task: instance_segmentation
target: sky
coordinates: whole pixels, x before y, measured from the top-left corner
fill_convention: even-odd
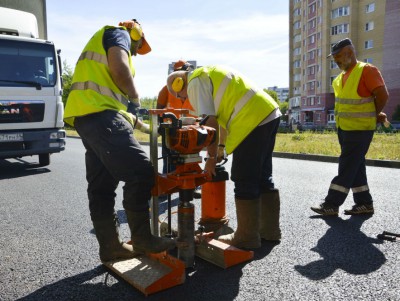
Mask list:
[[[95,32],[105,25],[116,25],[120,22],[136,18],[141,24],[147,40],[152,48],[150,54],[133,56],[133,63],[136,70],[135,83],[141,97],[155,97],[165,84],[168,73],[168,63],[179,60],[196,60],[198,66],[213,65],[223,65],[232,67],[251,79],[259,88],[277,87],[288,87],[289,81],[288,49],[289,45],[289,1],[267,0],[145,0],[106,1],[102,0],[47,0],[47,14],[48,36],[61,51],[62,60],[74,69],[76,61],[87,42]]]

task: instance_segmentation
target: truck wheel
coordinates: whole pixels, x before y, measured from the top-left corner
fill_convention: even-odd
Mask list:
[[[50,154],[39,154],[39,165],[42,166],[46,166],[50,164]]]

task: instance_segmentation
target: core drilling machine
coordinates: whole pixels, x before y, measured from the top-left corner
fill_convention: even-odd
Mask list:
[[[172,160],[177,169],[167,174],[159,174],[157,171],[156,184],[153,190],[152,219],[153,233],[158,232],[158,204],[158,200],[157,196],[177,192],[179,193],[178,216],[178,232],[177,236],[178,258],[184,262],[186,267],[192,267],[194,264],[195,248],[195,232],[194,228],[195,222],[195,217],[194,206],[192,203],[194,189],[207,181],[207,173],[203,171],[199,164],[203,161],[199,152],[213,142],[216,137],[216,132],[214,128],[203,125],[206,119],[199,122],[193,117],[181,117],[179,120],[174,113],[188,113],[188,110],[163,109],[149,110],[151,118],[150,126],[151,132],[150,150],[153,164],[157,170],[157,154],[157,143],[154,148],[152,143],[154,136],[158,137],[158,132],[155,126],[155,121],[159,122],[159,127],[162,133],[165,137],[167,147],[176,153],[168,160]],[[171,221],[170,198],[169,196],[168,217],[169,233],[171,233]]]
[[[175,192],[179,192],[179,200],[177,216],[177,238],[178,258],[184,262],[186,268],[194,266],[194,255],[198,256],[221,267],[226,268],[253,259],[253,251],[244,251],[213,239],[214,234],[220,235],[234,232],[228,225],[228,220],[225,215],[225,182],[228,178],[228,174],[222,166],[216,166],[217,177],[210,179],[205,171],[198,165],[202,162],[201,151],[216,140],[216,130],[211,127],[205,126],[208,117],[198,121],[192,117],[182,117],[178,119],[174,113],[188,114],[188,110],[170,109],[160,109],[158,110],[150,110],[150,153],[156,175],[156,183],[152,192],[153,197],[151,205],[152,213],[152,230],[154,235],[158,235],[158,195],[168,194],[168,234],[172,236],[171,225],[171,200],[170,195]],[[166,146],[176,153],[170,158],[176,167],[174,171],[163,174],[158,174],[158,147],[157,143],[158,129],[165,135]],[[202,188],[201,217],[199,224],[199,231],[195,231],[195,209],[192,203],[194,188],[204,184]]]

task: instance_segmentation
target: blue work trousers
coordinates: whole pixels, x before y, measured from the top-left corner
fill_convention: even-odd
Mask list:
[[[231,175],[231,179],[235,185],[235,197],[239,199],[249,200],[258,198],[261,194],[270,190],[274,189],[274,183],[272,175],[272,155],[275,144],[276,135],[279,126],[280,118],[278,118],[261,126],[256,127],[240,144],[233,152]]]
[[[338,173],[331,182],[331,186],[325,199],[326,202],[335,206],[339,206],[343,204],[350,190],[353,189],[353,196],[355,204],[372,204],[372,198],[368,186],[366,171],[366,162],[365,157],[367,153],[375,131],[345,131],[339,128],[338,131],[338,138],[341,150],[341,154],[339,158]],[[349,191],[347,192],[343,191],[343,188]],[[362,188],[359,192],[357,188]]]

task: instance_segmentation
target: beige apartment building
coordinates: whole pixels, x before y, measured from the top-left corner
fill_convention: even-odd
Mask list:
[[[327,58],[332,45],[341,39],[350,38],[355,46],[358,60],[370,63],[378,67],[382,74],[390,94],[390,99],[385,109],[390,121],[396,106],[400,106],[400,0],[290,0],[289,13],[290,17],[289,60],[290,71],[288,116],[291,123],[312,123],[317,126],[334,125],[334,96],[331,84],[333,79],[339,74],[340,70],[331,58]]]

